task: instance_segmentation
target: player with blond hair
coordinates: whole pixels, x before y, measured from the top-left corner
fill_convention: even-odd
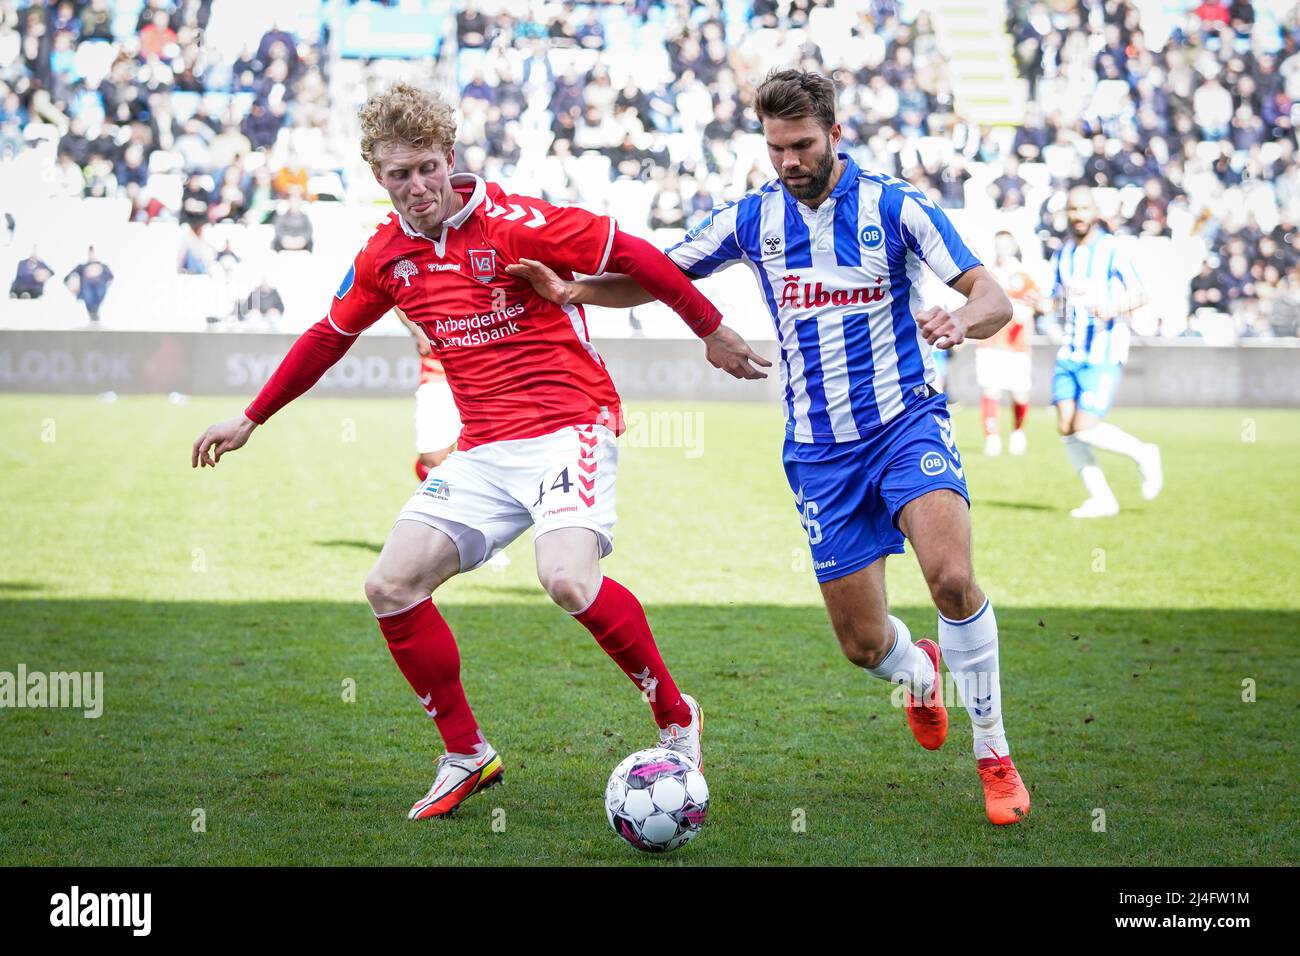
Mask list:
[[[206,429],[193,444],[192,465],[215,466],[283,406],[310,388],[364,330],[395,307],[423,329],[441,362],[463,424],[455,451],[439,464],[403,506],[364,588],[394,659],[443,738],[433,786],[408,812],[412,820],[452,813],[469,797],[503,778],[503,760],[482,733],[462,689],[458,644],[430,597],[448,578],[475,568],[533,526],[538,577],[551,598],[585,627],[649,701],[663,745],[699,763],[702,714],[695,700],[679,691],[658,650],[642,606],[629,590],[602,573],[600,562],[613,548],[618,435],[623,427],[619,396],[590,338],[583,307],[554,305],[505,269],[523,258],[542,260],[563,276],[624,272],[672,307],[705,343],[707,360],[738,378],[764,377],[750,363],[759,359],[662,252],[620,231],[613,220],[576,207],[562,208],[532,197],[511,194],[473,174],[454,174],[456,127],[452,107],[439,95],[401,82],[370,98],[361,112],[361,152],[395,207],[355,258],[323,318],[302,335],[244,414]]]

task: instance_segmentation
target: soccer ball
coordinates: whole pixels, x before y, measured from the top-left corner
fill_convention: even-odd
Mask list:
[[[617,765],[609,779],[605,794],[605,808],[610,825],[619,836],[636,848],[649,852],[665,852],[677,849],[695,837],[706,819],[709,796],[708,786],[701,772],[688,758],[664,748],[653,748],[633,753]]]

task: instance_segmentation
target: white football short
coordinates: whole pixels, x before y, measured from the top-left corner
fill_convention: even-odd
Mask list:
[[[982,390],[992,390],[1022,393],[1030,391],[1031,385],[1031,358],[1029,353],[1021,352],[993,347],[976,348],[975,367],[978,387]]]
[[[533,525],[535,537],[552,530],[574,527],[590,529],[598,536],[602,558],[612,552],[612,530],[616,521],[615,488],[618,449],[615,434],[603,425],[569,426],[540,437],[492,442],[450,454],[442,464],[431,470],[422,485],[399,513],[397,520],[417,520],[443,531],[457,543],[463,572],[476,568]]]
[[[420,385],[416,392],[416,407],[415,418],[417,454],[433,453],[449,447],[456,441],[462,426],[450,387],[445,380],[433,380]]]

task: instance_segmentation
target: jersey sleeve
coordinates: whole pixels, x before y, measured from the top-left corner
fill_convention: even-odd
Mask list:
[[[389,295],[376,281],[373,258],[367,245],[356,257],[344,277],[330,304],[327,321],[337,332],[350,336],[356,335],[376,322],[392,308],[395,303]]]
[[[1108,270],[1108,280],[1117,285],[1123,292],[1131,294],[1139,291],[1142,287],[1142,280],[1131,257],[1123,249],[1114,248],[1111,254]]]
[[[687,232],[682,240],[664,251],[682,271],[694,278],[706,277],[743,259],[743,252],[737,239],[737,203],[730,203],[714,208],[707,219]]]
[[[902,227],[909,246],[945,284],[950,283],[963,273],[981,264],[980,260],[970,251],[943,210],[927,199],[919,200],[909,194],[903,201],[900,213]]]
[[[1063,292],[1063,286],[1061,270],[1062,249],[1058,249],[1053,254],[1050,261],[1050,267],[1053,278],[1050,294],[1053,299],[1059,300]]]
[[[508,195],[497,200],[488,215],[493,215],[496,208],[505,208],[507,213],[496,216],[497,221],[512,222],[513,227],[506,234],[506,252],[515,258],[529,258],[538,260],[550,266],[589,276],[598,276],[606,271],[616,227],[614,220],[607,216],[600,216],[580,207],[560,207],[535,198]]]

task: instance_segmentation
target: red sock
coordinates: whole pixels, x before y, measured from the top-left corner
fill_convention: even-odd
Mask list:
[[[412,607],[376,618],[391,654],[428,713],[432,716],[449,753],[472,754],[484,740],[464,694],[459,675],[460,662],[458,649],[450,629],[429,597]]]
[[[1014,420],[1014,428],[1019,431],[1022,427],[1028,411],[1029,407],[1028,403],[1013,402]]]
[[[986,437],[998,434],[999,430],[998,417],[998,400],[984,395],[981,399],[981,413]]]
[[[415,470],[418,480],[423,481],[426,479],[430,469],[423,463],[422,459],[417,457],[415,464]]]
[[[674,722],[685,727],[691,721],[690,712],[660,656],[641,604],[631,592],[611,578],[605,576],[593,604],[573,617],[588,629],[601,647],[636,685],[646,693],[658,725],[663,728]]]

